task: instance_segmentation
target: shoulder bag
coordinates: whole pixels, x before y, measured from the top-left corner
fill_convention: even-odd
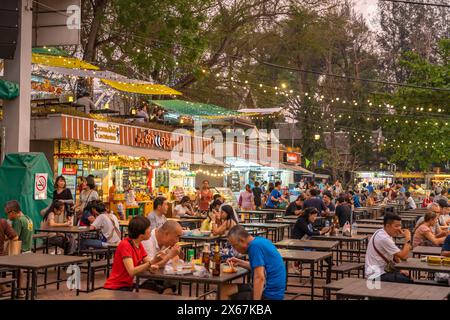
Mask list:
[[[386,265],[384,269],[385,272],[390,273],[396,272],[397,270],[395,266],[395,262],[391,260],[388,260],[378,249],[375,245],[375,236],[378,234],[376,233],[375,233],[372,238],[372,243],[374,248],[377,253],[386,263]]]

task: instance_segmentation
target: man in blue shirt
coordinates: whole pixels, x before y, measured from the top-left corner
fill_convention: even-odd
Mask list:
[[[350,193],[352,196],[354,207],[357,208],[361,207],[361,204],[359,198],[359,194],[355,192],[351,191],[350,192]]]
[[[445,257],[450,257],[450,236],[449,234],[446,238],[442,247],[441,255]]]
[[[228,262],[237,266],[245,268],[251,271],[254,286],[234,284],[230,284],[222,288],[220,298],[223,299],[227,296],[234,300],[283,300],[286,286],[286,271],[284,262],[280,254],[274,245],[268,239],[261,237],[252,237],[243,226],[238,225],[229,230],[228,240],[236,251],[242,254],[248,254],[249,261],[245,261],[234,257],[228,259]]]
[[[277,208],[281,202],[285,201],[284,196],[283,198],[280,191],[281,189],[281,182],[277,181],[275,184],[275,188],[274,189],[269,196],[266,203],[266,207],[269,208]]]
[[[368,192],[369,190],[369,195],[374,192],[374,188],[371,181],[370,183],[369,181],[367,188]]]

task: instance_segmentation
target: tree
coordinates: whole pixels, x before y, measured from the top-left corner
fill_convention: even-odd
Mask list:
[[[387,99],[389,116],[383,117],[383,128],[387,138],[384,144],[384,151],[392,162],[405,169],[411,169],[430,170],[432,166],[441,164],[449,160],[450,150],[450,111],[447,106],[450,99],[450,39],[440,41],[437,59],[438,63],[431,63],[415,52],[406,53],[400,63],[409,75],[407,80],[409,84],[439,88],[448,90],[436,90],[409,88],[399,88],[393,94],[379,96],[378,99]]]
[[[398,82],[404,82],[408,77],[408,69],[399,61],[406,52],[413,51],[421,57],[435,63],[438,56],[438,42],[445,37],[449,37],[450,33],[450,26],[448,23],[448,8],[442,7],[390,2],[388,1],[379,1],[378,5],[380,17],[380,31],[377,38],[381,50],[380,65],[380,77]],[[447,0],[436,0],[435,3],[444,3],[449,4]]]

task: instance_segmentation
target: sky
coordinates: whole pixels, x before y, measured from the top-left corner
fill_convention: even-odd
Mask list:
[[[376,29],[377,23],[372,20],[376,19],[377,7],[378,0],[353,0],[355,4],[355,8],[357,11],[362,13],[366,18],[368,24],[372,29]]]

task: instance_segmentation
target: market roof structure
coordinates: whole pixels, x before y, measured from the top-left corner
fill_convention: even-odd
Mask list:
[[[208,104],[195,102],[186,101],[174,99],[175,100],[154,100],[151,102],[163,108],[182,115],[186,115],[194,117],[207,117],[214,116],[227,117],[242,116],[241,113],[218,106],[212,104]]]

